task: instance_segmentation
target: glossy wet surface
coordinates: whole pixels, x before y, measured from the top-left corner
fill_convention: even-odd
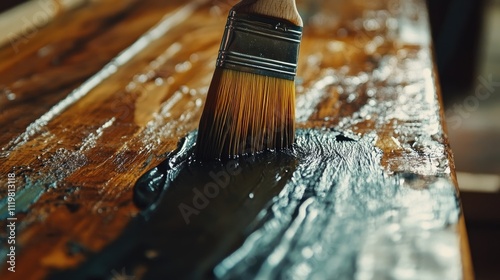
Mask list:
[[[444,178],[427,178],[414,173],[401,173],[390,177],[380,164],[382,153],[374,144],[374,137],[348,136],[329,130],[298,130],[294,149],[243,157],[225,162],[201,163],[192,160],[195,133],[190,133],[164,162],[141,177],[134,187],[134,201],[143,213],[131,222],[120,238],[100,254],[93,257],[78,270],[60,275],[54,279],[85,279],[89,277],[104,277],[107,272],[125,267],[128,272],[145,271],[144,279],[172,278],[202,279],[209,277],[240,279],[260,277],[269,279],[297,277],[301,278],[374,279],[389,277],[400,279],[457,279],[461,276],[460,255],[456,233],[452,225],[457,223],[459,215],[459,203],[454,186]]]
[[[297,139],[294,150],[239,159],[236,165],[190,162],[189,155],[214,64],[229,4],[221,1],[132,1],[92,3],[42,29],[16,55],[9,47],[0,48],[1,123],[10,128],[0,136],[2,173],[15,172],[18,227],[18,266],[33,268],[8,275],[9,279],[43,278],[47,275],[64,280],[67,275],[114,277],[118,273],[153,279],[157,275],[211,275],[223,278],[239,278],[243,276],[322,278],[326,275],[363,279],[389,277],[412,279],[416,274],[441,279],[468,273],[467,250],[455,187],[453,160],[442,121],[437,78],[434,73],[425,8],[422,1],[357,2],[299,1],[299,8],[306,22],[300,56],[297,83]],[[158,171],[156,183],[135,188],[138,178],[167,159]],[[0,218],[3,231],[7,215],[6,190],[0,189]],[[197,193],[192,186],[214,198],[193,200]],[[34,62],[35,68],[20,67],[23,59]],[[6,247],[1,245],[0,258],[3,264]],[[74,34],[71,39],[60,34]]]

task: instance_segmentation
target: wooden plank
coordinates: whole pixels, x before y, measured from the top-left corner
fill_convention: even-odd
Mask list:
[[[0,70],[2,74],[0,81],[2,114],[0,120],[0,125],[8,131],[0,136],[0,143],[3,147],[13,138],[23,132],[29,124],[37,120],[82,83],[96,73],[114,57],[132,43],[158,21],[168,12],[176,7],[176,3],[158,5],[155,1],[139,4],[135,1],[107,1],[103,3],[94,3],[89,7],[61,15],[56,22],[51,23],[45,28],[35,30],[29,34],[25,35],[13,44],[5,44],[0,52]],[[26,67],[27,60],[33,67]]]
[[[37,29],[42,28],[43,26],[51,21],[59,14],[83,4],[84,0],[70,0],[62,1],[54,0],[50,1],[29,1],[16,6],[0,15],[0,24],[3,28],[0,34],[0,45],[8,43],[14,48],[17,48],[17,44],[20,40],[30,38],[31,33],[35,33]]]
[[[399,2],[341,3],[322,2],[320,7],[304,0],[298,3],[306,23],[298,73],[297,118],[299,129],[296,150],[276,158],[258,158],[253,162],[240,161],[244,173],[232,177],[230,186],[187,225],[177,206],[192,199],[191,185],[203,186],[210,182],[209,171],[222,171],[216,166],[201,167],[183,162],[191,168],[182,170],[162,197],[159,209],[150,213],[151,222],[145,222],[132,200],[136,180],[145,172],[173,155],[180,139],[196,130],[230,3],[219,1],[167,1],[117,1],[93,2],[72,13],[64,15],[37,33],[16,55],[7,45],[0,52],[0,84],[4,85],[0,122],[5,129],[0,139],[2,150],[0,174],[15,173],[17,222],[16,274],[2,269],[2,279],[19,279],[113,277],[117,273],[147,277],[171,273],[184,276],[192,258],[197,260],[194,277],[204,277],[214,272],[221,276],[284,276],[288,273],[366,277],[382,273],[408,271],[473,279],[467,242],[459,207],[452,155],[444,132],[438,85],[432,58],[425,6],[418,0]],[[2,234],[6,234],[7,190],[2,188],[0,208]],[[414,255],[420,270],[408,266],[405,257],[390,247]],[[245,251],[249,244],[257,244],[270,251]],[[256,260],[261,269],[249,269],[248,258]],[[387,258],[403,259],[400,263],[384,263],[383,252]],[[425,258],[437,261],[437,271],[424,262]],[[365,264],[370,261],[378,261],[382,271]],[[270,235],[284,233],[268,240],[258,238],[259,234]],[[169,263],[159,261],[177,254],[178,259]],[[251,181],[262,174],[265,185]],[[308,172],[323,174],[306,181]],[[32,67],[24,67],[26,61],[35,61]],[[6,256],[6,247],[2,247],[0,258]],[[321,228],[328,236],[322,234],[313,228]],[[408,246],[421,242],[431,245]],[[7,186],[7,175],[0,182]],[[444,256],[437,248],[446,248]],[[281,225],[274,232],[271,225]]]

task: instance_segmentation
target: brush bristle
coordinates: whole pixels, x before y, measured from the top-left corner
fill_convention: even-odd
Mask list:
[[[293,144],[295,129],[294,121],[295,109],[295,88],[294,81],[227,69],[216,68],[208,93],[205,106],[200,122],[196,147],[196,156],[200,159],[221,159],[232,158],[245,154],[254,154],[269,149],[280,149],[289,147]]]

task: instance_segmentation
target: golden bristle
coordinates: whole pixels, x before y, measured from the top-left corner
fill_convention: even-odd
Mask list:
[[[200,159],[221,159],[232,158],[240,155],[257,153],[267,149],[278,149],[290,147],[294,140],[295,126],[294,122],[295,108],[295,88],[294,81],[233,70],[216,68],[207,96],[206,102],[199,126],[196,148],[196,156]]]

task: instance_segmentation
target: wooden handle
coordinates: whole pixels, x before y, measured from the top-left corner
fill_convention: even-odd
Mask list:
[[[234,6],[233,10],[241,12],[254,13],[288,20],[289,21],[298,26],[303,26],[303,22],[298,12],[296,5],[295,0],[244,0]]]

